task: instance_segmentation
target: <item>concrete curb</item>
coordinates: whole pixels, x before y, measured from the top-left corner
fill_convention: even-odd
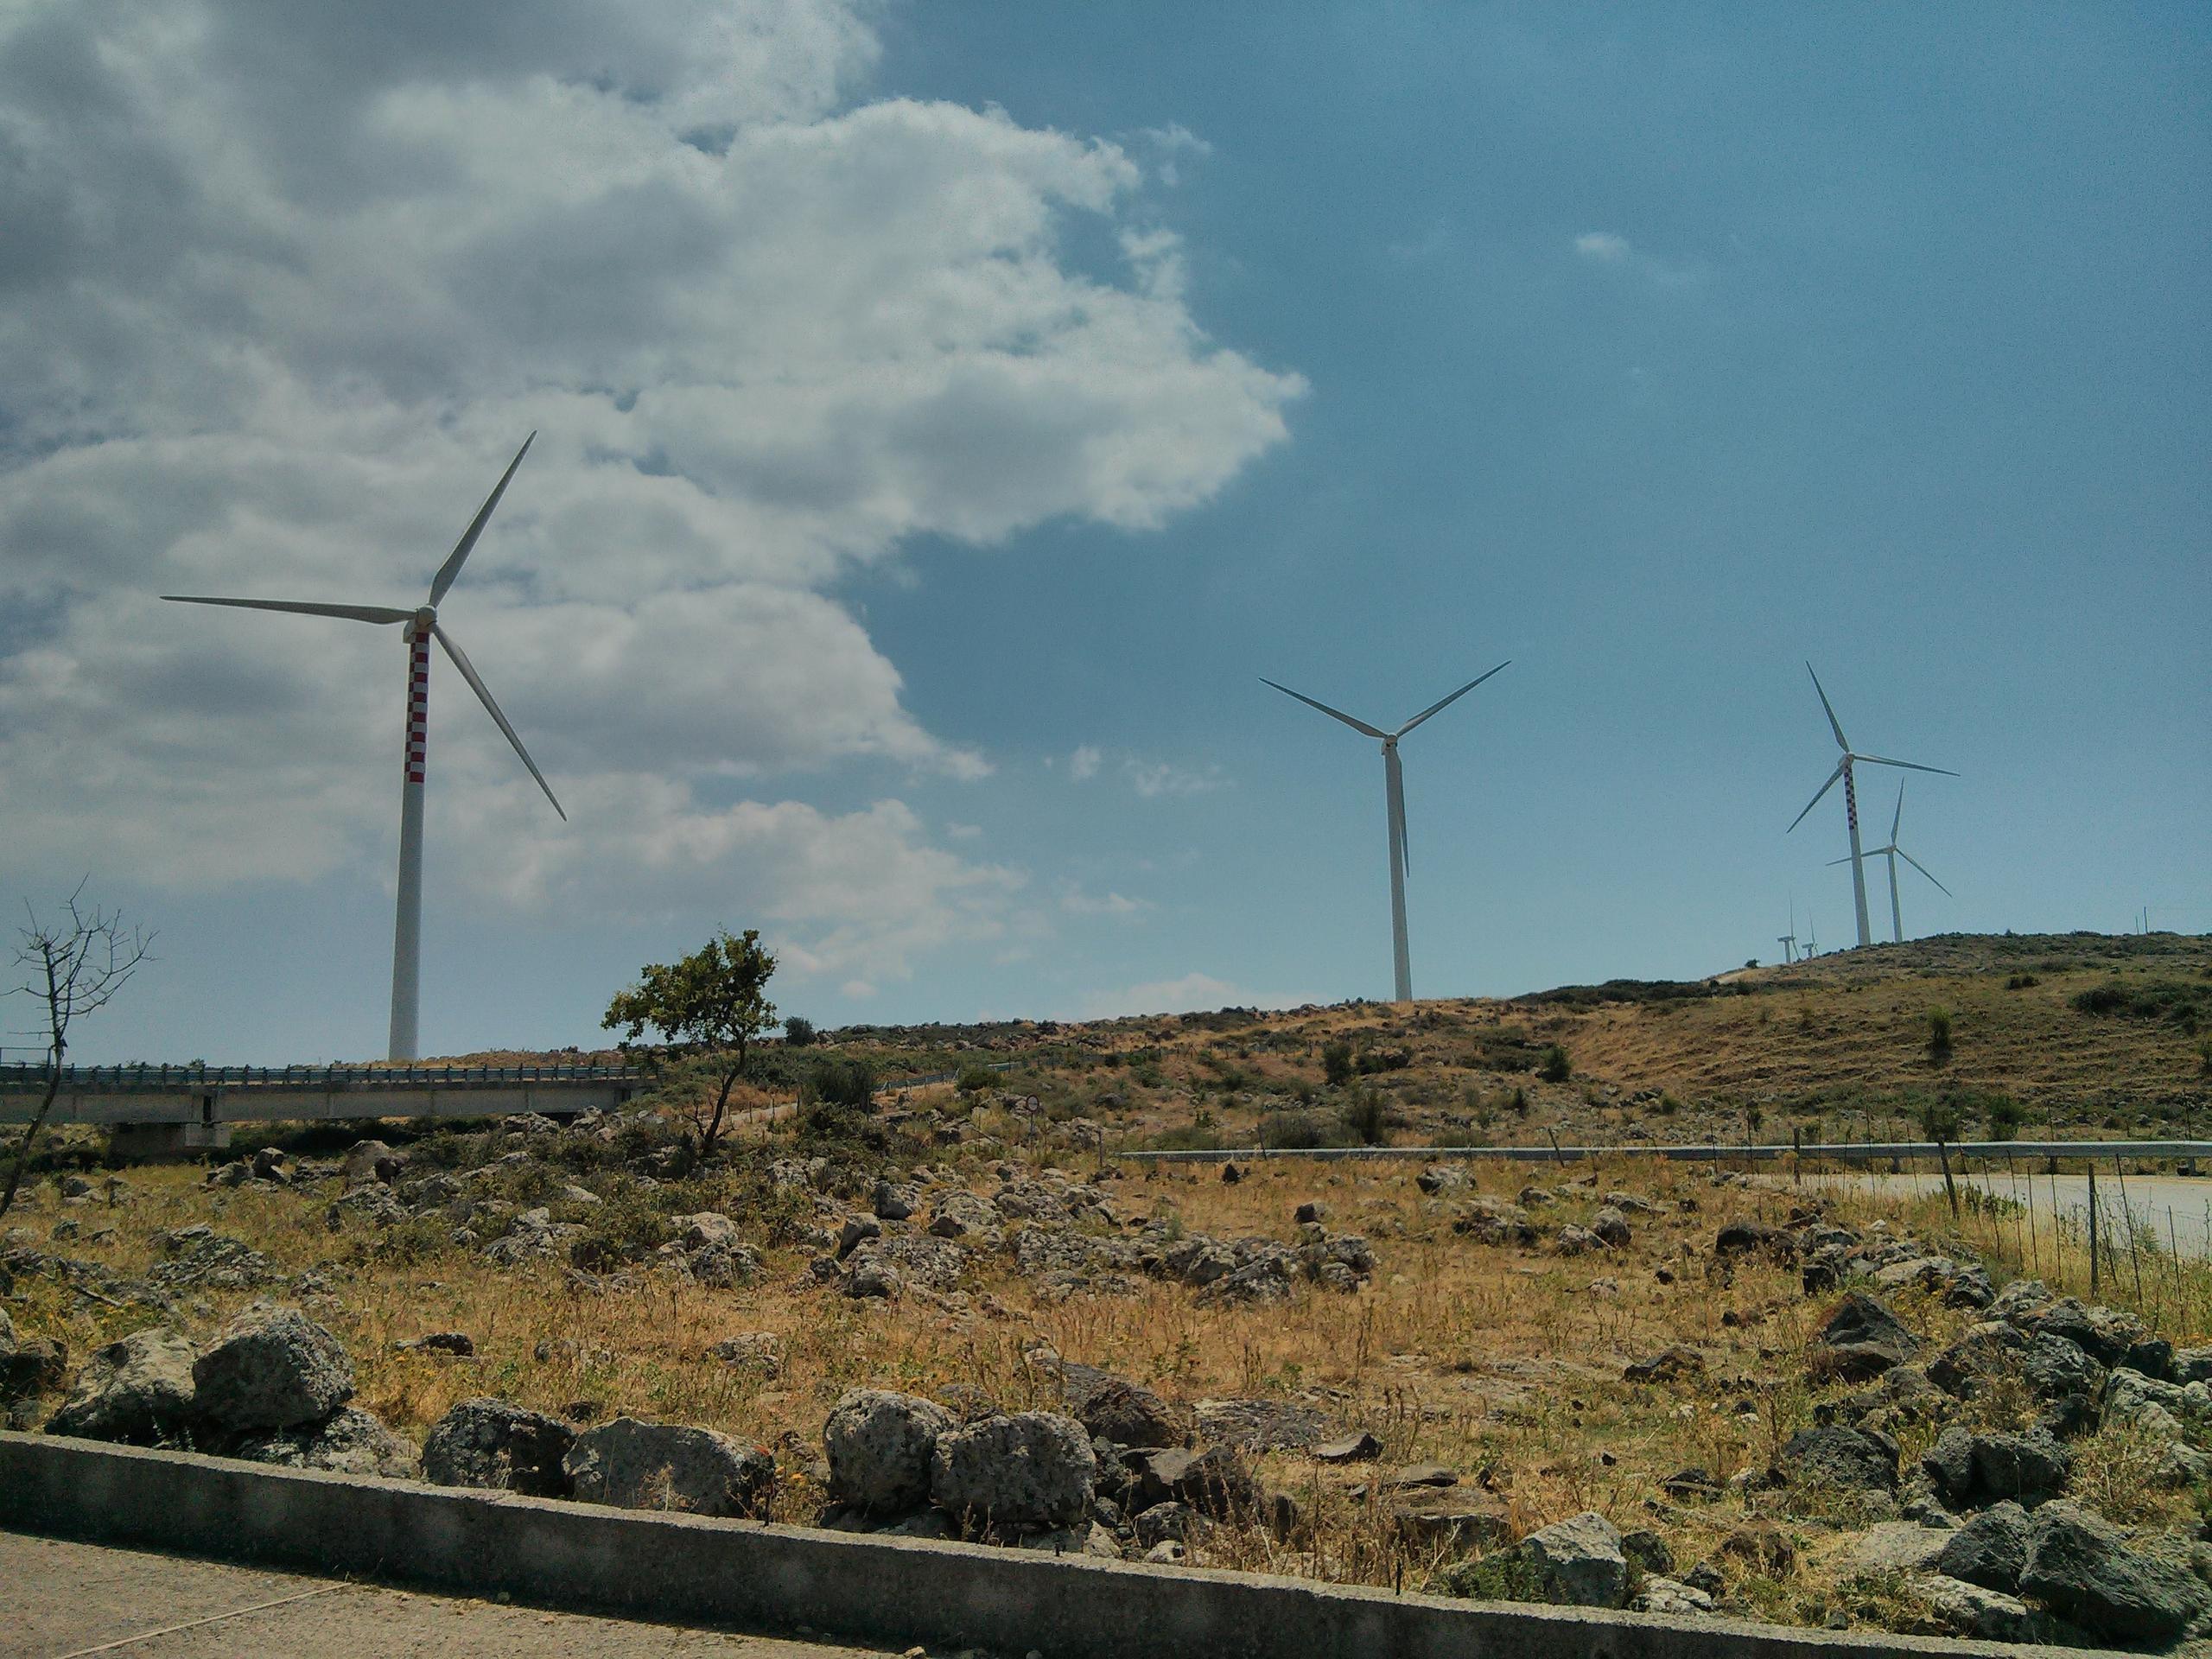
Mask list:
[[[1459,1602],[1252,1574],[1141,1567],[960,1544],[848,1535],[338,1476],[31,1434],[0,1433],[0,1528],[486,1596],[505,1592],[529,1605],[788,1633],[803,1625],[830,1636],[888,1643],[974,1644],[1059,1659],[1853,1659],[1894,1655],[2012,1656],[2059,1651],[1981,1643],[1799,1630],[1735,1622]]]

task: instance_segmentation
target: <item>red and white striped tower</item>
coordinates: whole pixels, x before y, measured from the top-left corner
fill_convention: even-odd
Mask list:
[[[423,832],[431,634],[435,613],[425,607],[403,632],[409,652],[409,682],[404,769],[403,801],[389,1045],[390,1058],[410,1060],[418,1058],[419,979]]]

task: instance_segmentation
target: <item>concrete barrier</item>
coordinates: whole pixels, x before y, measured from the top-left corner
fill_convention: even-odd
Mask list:
[[[848,1535],[338,1476],[31,1434],[0,1433],[0,1528],[486,1596],[505,1592],[524,1604],[784,1633],[798,1630],[888,1644],[975,1645],[1058,1659],[1878,1659],[1887,1655],[2018,1656],[2039,1649],[1884,1635],[1798,1630],[1736,1622],[1459,1602],[1299,1580],[1136,1566],[969,1545]]]

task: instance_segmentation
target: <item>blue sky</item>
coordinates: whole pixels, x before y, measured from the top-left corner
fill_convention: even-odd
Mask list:
[[[16,149],[11,321],[0,327],[0,487],[12,622],[0,626],[0,890],[46,902],[77,880],[162,931],[159,963],[83,1037],[87,1057],[292,1060],[377,1052],[389,967],[398,652],[287,618],[188,619],[138,596],[181,589],[410,604],[519,435],[545,430],[445,613],[571,810],[561,827],[450,672],[435,679],[423,1038],[436,1051],[589,1041],[613,988],[720,925],[760,925],[785,951],[778,1000],[821,1022],[1052,1015],[1386,994],[1389,963],[1381,770],[1374,745],[1258,683],[1262,674],[1387,726],[1506,658],[1514,665],[1406,741],[1415,989],[1494,994],[1616,975],[1694,976],[1774,952],[1793,899],[1832,946],[1851,931],[1840,800],[1781,833],[1834,763],[1808,658],[1857,746],[1961,772],[1908,785],[1903,841],[1956,895],[1907,878],[1907,931],[2212,926],[2207,728],[2208,162],[2212,162],[2212,32],[2193,9],[1640,9],[1632,18],[1496,8],[860,8],[796,2],[755,14],[671,3],[630,29],[579,2],[528,38],[402,8],[343,44],[241,4],[179,9],[168,35],[91,8],[1,10],[0,140]],[[1888,826],[1896,774],[1861,774],[1870,845]],[[125,106],[130,143],[71,124]]]

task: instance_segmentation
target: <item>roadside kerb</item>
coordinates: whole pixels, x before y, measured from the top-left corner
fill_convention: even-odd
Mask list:
[[[1728,1621],[1458,1602],[1261,1575],[1137,1566],[969,1545],[842,1534],[338,1476],[31,1434],[0,1433],[0,1528],[486,1596],[505,1593],[524,1604],[786,1633],[805,1627],[828,1636],[894,1643],[972,1644],[1061,1659],[1878,1659],[1885,1655],[2012,1656],[2057,1650],[1866,1633],[1799,1630]]]
[[[1485,1159],[1530,1162],[1569,1162],[1600,1157],[1642,1157],[1678,1161],[1773,1160],[1793,1157],[1833,1162],[1867,1162],[1951,1157],[1993,1160],[2033,1158],[2099,1160],[2113,1158],[2212,1160],[2212,1141],[2011,1141],[1899,1142],[1681,1144],[1637,1143],[1598,1146],[1401,1146],[1295,1148],[1247,1147],[1154,1151],[1108,1148],[1105,1155],[1119,1160],[1149,1162],[1220,1162],[1224,1160],[1294,1159],[1327,1161],[1462,1161]]]

